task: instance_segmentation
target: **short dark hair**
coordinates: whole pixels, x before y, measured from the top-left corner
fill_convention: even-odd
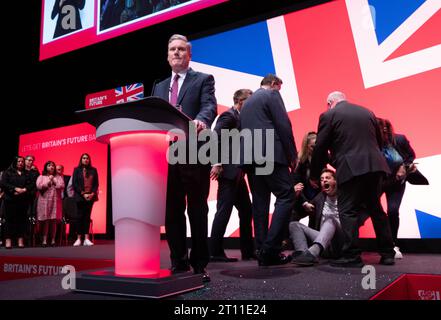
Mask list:
[[[283,82],[280,78],[273,74],[268,74],[262,79],[261,83],[261,87],[263,85],[282,84]]]
[[[234,104],[236,104],[245,99],[249,96],[252,95],[253,91],[249,89],[239,89],[234,93],[233,98]]]
[[[321,173],[321,174],[325,173],[329,173],[334,177],[332,178],[336,179],[336,175],[335,171],[328,168],[324,168]]]

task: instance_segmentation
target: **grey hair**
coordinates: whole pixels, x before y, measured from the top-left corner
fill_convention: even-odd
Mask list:
[[[186,36],[178,34],[173,34],[169,39],[168,44],[175,40],[181,40],[185,42],[186,42],[187,47],[189,50],[190,53],[192,48],[191,42],[189,42]]]
[[[345,101],[346,99],[346,97],[344,93],[337,91],[333,91],[335,92],[330,93],[327,98],[327,102],[328,104],[337,103],[341,101]]]

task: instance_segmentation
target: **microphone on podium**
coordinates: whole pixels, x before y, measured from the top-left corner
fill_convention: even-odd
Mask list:
[[[159,78],[157,79],[155,79],[152,86],[151,95],[149,96],[153,96],[154,94],[155,89],[157,84],[160,80]]]

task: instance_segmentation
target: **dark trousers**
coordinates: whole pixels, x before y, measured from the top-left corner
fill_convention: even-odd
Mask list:
[[[387,213],[391,230],[393,240],[396,245],[397,240],[397,236],[399,227],[399,209],[405,192],[406,182],[402,183],[398,181],[394,181],[394,183],[388,186],[384,190],[386,195],[387,203]]]
[[[170,250],[170,254],[172,266],[183,267],[190,263],[195,269],[205,268],[209,261],[208,238],[208,206],[207,201],[209,193],[210,181],[210,166],[197,164],[177,164],[168,166],[167,198],[165,224],[166,232],[166,236]],[[186,219],[185,212],[186,206],[191,230],[192,248],[191,246],[190,257],[188,260],[188,251],[186,243]]]
[[[252,205],[256,245],[256,249],[260,250],[269,255],[281,253],[281,243],[284,237],[284,231],[289,221],[295,198],[291,177],[287,166],[279,165],[275,164],[273,172],[269,175],[255,175],[255,168],[251,168],[248,175],[249,182],[253,200]],[[269,216],[269,212],[271,193],[275,194],[276,200],[270,228],[268,230]]]
[[[352,178],[352,179],[338,186],[338,205],[340,220],[344,235],[344,243],[342,253],[344,258],[355,258],[360,256],[361,252],[358,245],[359,239],[359,215],[364,211],[371,217],[376,235],[378,248],[380,254],[385,257],[394,257],[393,243],[388,219],[381,205],[380,198],[382,186],[381,186],[383,174],[380,172],[374,172]]]
[[[210,253],[214,256],[222,256],[225,254],[223,244],[224,235],[230,218],[233,206],[237,208],[240,221],[240,245],[242,256],[252,256],[254,253],[254,246],[252,236],[252,209],[247,186],[244,178],[241,173],[236,180],[227,179],[223,178],[219,178],[218,182],[217,205],[217,211],[214,218],[211,231]]]
[[[25,199],[21,199],[16,201],[5,199],[3,206],[5,223],[4,228],[4,239],[16,238],[20,238],[25,236],[28,225],[27,214],[29,206],[29,202]]]
[[[77,204],[77,217],[74,222],[75,228],[75,232],[79,235],[84,235],[89,234],[91,217],[91,213],[93,205],[94,202],[90,201],[78,201]]]

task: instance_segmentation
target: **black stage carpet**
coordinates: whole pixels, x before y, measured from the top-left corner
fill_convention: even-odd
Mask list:
[[[404,253],[404,259],[396,261],[395,266],[384,266],[379,264],[379,254],[367,252],[363,254],[364,264],[374,266],[376,274],[375,289],[363,289],[362,280],[365,275],[361,269],[352,268],[348,269],[332,268],[325,259],[313,267],[298,267],[292,264],[282,266],[258,267],[256,261],[240,261],[233,263],[210,263],[207,269],[211,277],[211,282],[207,283],[203,289],[167,298],[167,300],[220,300],[224,301],[251,300],[367,300],[400,276],[407,273],[418,274],[441,274],[441,254],[426,254]],[[25,279],[0,281],[0,300],[15,300],[19,299],[32,300],[76,300],[129,299],[129,298],[71,292],[60,287],[62,276],[45,276]],[[101,242],[92,247],[60,247],[50,248],[0,249],[0,256],[52,257],[61,258],[114,259],[114,247],[112,242]],[[166,270],[169,266],[168,249],[166,243],[162,240],[161,255],[161,267]],[[239,250],[226,250],[229,256],[241,258]]]

